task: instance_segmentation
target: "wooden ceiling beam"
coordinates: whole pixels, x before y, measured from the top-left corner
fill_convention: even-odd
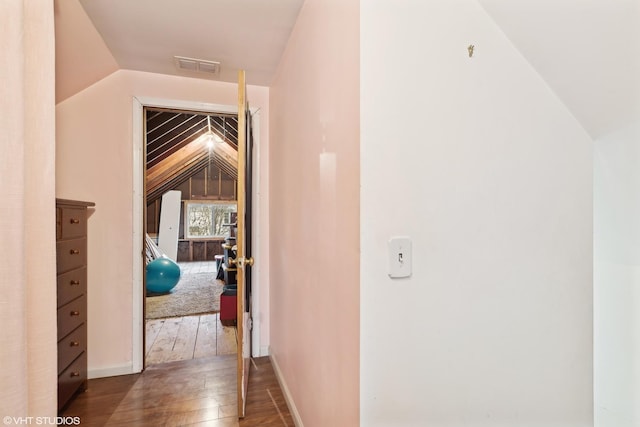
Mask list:
[[[161,189],[165,187],[167,182],[183,181],[197,172],[211,159],[217,166],[234,179],[237,179],[237,151],[228,144],[224,143],[214,144],[210,158],[208,148],[198,141],[193,141],[167,157],[158,163],[147,169],[146,178],[147,199],[149,200],[149,196],[156,193]]]

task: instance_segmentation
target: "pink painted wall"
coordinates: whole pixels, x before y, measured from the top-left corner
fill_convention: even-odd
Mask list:
[[[271,208],[271,289],[271,354],[293,408],[294,416],[306,426],[350,426],[359,424],[359,4],[358,0],[340,1],[308,0],[303,7],[271,88],[270,180]]]
[[[89,18],[78,0],[55,0],[55,69],[56,73],[55,88],[56,104],[116,71],[119,67],[105,43]]]
[[[55,417],[57,407],[56,318],[54,161],[55,143],[54,134],[55,122],[54,99],[53,1],[27,0],[3,0],[0,4],[0,52],[0,81],[2,85],[0,100],[0,192],[0,234],[2,241],[0,248],[0,389],[0,413],[3,417]]]
[[[226,105],[237,105],[237,85],[213,81],[120,70],[60,103],[56,107],[56,196],[61,197],[94,201],[97,205],[89,221],[89,321],[89,375],[100,376],[126,372],[132,364],[132,347],[133,215],[132,192],[133,185],[132,100],[133,96],[171,100],[208,103]],[[269,88],[249,86],[248,97],[251,104],[261,110],[260,139],[263,150],[268,151],[269,113]],[[268,346],[268,304],[265,300],[261,319],[262,340]],[[268,286],[268,268],[264,265],[258,278],[264,286]],[[268,204],[268,187],[262,191],[262,207],[266,212]],[[268,165],[260,165],[263,172],[268,174]]]

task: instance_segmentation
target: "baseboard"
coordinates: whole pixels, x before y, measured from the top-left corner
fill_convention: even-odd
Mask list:
[[[133,374],[133,368],[131,364],[115,366],[112,367],[95,369],[89,369],[87,373],[88,375],[88,379],[103,378],[116,376]]]
[[[300,416],[286,383],[283,378],[282,373],[276,359],[273,355],[269,355],[274,371],[275,375],[277,379],[284,396],[286,402],[293,420],[296,427],[304,427]]]

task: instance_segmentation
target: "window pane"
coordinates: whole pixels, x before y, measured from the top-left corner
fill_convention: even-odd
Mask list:
[[[189,220],[188,229],[188,235],[191,237],[205,237],[213,235],[212,213],[213,209],[212,205],[200,204],[189,204],[189,211],[188,216]]]
[[[229,225],[231,214],[237,210],[235,203],[233,204],[207,203],[189,203],[187,216],[188,220],[187,228],[188,232],[187,237],[195,238],[214,237],[225,237],[229,235],[230,229]]]

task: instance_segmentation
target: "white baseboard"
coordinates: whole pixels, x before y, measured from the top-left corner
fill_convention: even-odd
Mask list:
[[[126,365],[114,366],[113,367],[94,369],[89,369],[87,373],[88,379],[101,378],[116,376],[134,374],[133,367],[130,363]]]
[[[286,383],[283,378],[282,373],[276,359],[273,355],[269,355],[277,379],[284,396],[286,402],[296,427],[304,427],[299,413],[296,407],[292,397]]]

